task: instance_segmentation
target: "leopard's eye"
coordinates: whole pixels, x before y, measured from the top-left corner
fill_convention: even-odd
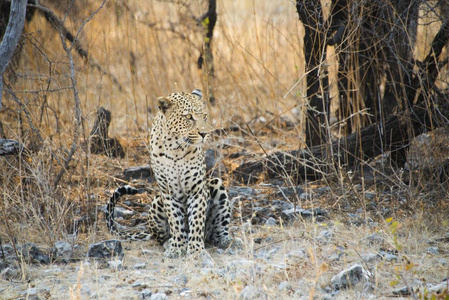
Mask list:
[[[186,114],[185,117],[190,120],[194,119],[193,118],[192,114]]]

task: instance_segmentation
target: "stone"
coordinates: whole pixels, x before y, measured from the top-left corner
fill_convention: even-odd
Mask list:
[[[124,170],[123,173],[125,180],[130,181],[133,179],[141,179],[145,180],[149,182],[153,182],[154,178],[152,170],[150,166],[148,165],[142,165],[144,166],[131,167]]]
[[[298,206],[295,207],[287,210],[282,211],[281,216],[283,220],[287,222],[291,222],[297,218],[299,216],[306,218],[316,216],[324,216],[326,215],[326,211],[322,209],[318,208],[317,208],[313,210],[302,209]]]
[[[363,253],[361,256],[362,260],[366,262],[372,263],[376,261],[379,257],[376,253]]]
[[[121,260],[115,260],[111,261],[108,261],[108,265],[111,270],[115,270],[119,271],[124,269],[123,265],[123,261]]]
[[[98,258],[102,259],[107,258],[111,258],[116,257],[123,258],[124,254],[121,242],[118,240],[106,240],[89,246],[88,255],[88,257]]]
[[[307,257],[306,251],[303,249],[299,249],[295,250],[291,250],[288,254],[287,252],[287,258],[298,260],[296,259],[303,259]]]
[[[334,290],[340,290],[349,288],[354,287],[357,283],[362,281],[367,282],[370,280],[366,274],[367,273],[361,265],[355,264],[347,269],[342,271],[331,279],[331,285]]]
[[[221,162],[220,157],[220,153],[218,150],[214,149],[207,149],[205,152],[206,169],[207,171],[208,172],[212,170],[212,177],[215,177],[219,176],[224,173],[227,172],[225,165]]]
[[[137,214],[137,212],[132,210],[126,209],[122,207],[116,206],[115,209],[115,217],[118,218],[123,218],[125,219],[130,217],[136,214]]]
[[[381,244],[384,242],[384,238],[378,233],[374,233],[372,234],[367,236],[366,239],[368,245],[372,245]]]
[[[252,285],[249,285],[244,288],[240,294],[239,299],[250,300],[254,299],[258,299],[262,298],[263,294],[260,289]]]
[[[271,217],[269,218],[265,221],[265,225],[270,226],[276,226],[277,224],[276,218],[275,220],[273,217]]]
[[[180,291],[179,295],[182,297],[189,297],[189,295],[193,292],[189,289],[187,288],[184,288],[180,289]]]
[[[60,261],[65,263],[69,263],[73,256],[73,249],[78,247],[78,245],[74,245],[73,248],[70,243],[63,241],[56,241],[52,251],[54,256],[57,261]]]
[[[305,193],[300,194],[300,199],[303,200],[310,200],[312,199],[312,195],[308,193],[304,192]]]
[[[256,190],[250,187],[229,187],[228,192],[229,197],[232,198],[239,196],[247,197],[251,197],[255,195],[256,195]]]
[[[291,203],[286,201],[280,200],[275,200],[271,202],[271,210],[274,211],[281,211],[288,210],[294,208],[294,205]]]
[[[400,288],[399,288],[392,291],[393,294],[399,296],[406,296],[411,295],[411,292],[407,286],[405,286]]]
[[[149,289],[146,289],[142,290],[139,294],[139,299],[150,299],[151,295],[152,297],[152,293]]]
[[[136,263],[133,267],[133,269],[137,270],[140,269],[144,269],[146,267],[146,263]]]
[[[296,199],[295,195],[299,195],[298,196],[304,193],[304,190],[299,186],[295,186],[297,187],[278,187],[279,191],[275,194],[289,200],[294,200]]]
[[[443,293],[446,289],[446,294],[448,289],[449,283],[449,279],[445,279],[445,280],[438,284],[432,286],[428,288],[428,292],[430,293],[439,294],[443,294]]]
[[[278,290],[283,291],[291,290],[292,289],[291,285],[288,281],[284,281],[280,283],[278,287]]]
[[[371,200],[375,199],[376,195],[376,193],[372,192],[368,192],[367,190],[364,194],[365,198],[369,200]]]
[[[384,260],[388,262],[393,262],[393,261],[397,262],[398,260],[398,256],[394,254],[384,251],[379,251],[378,256],[382,258]]]
[[[281,249],[278,247],[273,247],[269,248],[264,248],[257,251],[254,256],[257,258],[261,258],[267,260],[271,259],[273,255],[279,251]]]
[[[333,234],[332,230],[323,230],[319,232],[316,239],[320,242],[320,243],[325,244],[329,243],[333,236]]]
[[[166,294],[162,292],[158,292],[158,293],[151,294],[150,299],[151,300],[163,300],[167,299],[167,295]]]
[[[27,243],[22,246],[21,251],[22,254],[25,260],[29,263],[35,263],[48,264],[50,263],[50,259],[48,255],[40,251],[37,246],[33,243]]]
[[[439,253],[439,248],[437,247],[431,247],[427,248],[426,252],[430,254],[438,255]]]

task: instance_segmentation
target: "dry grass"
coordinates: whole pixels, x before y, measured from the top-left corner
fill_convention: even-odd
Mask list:
[[[121,183],[115,176],[130,166],[146,164],[148,132],[155,107],[154,98],[179,90],[188,91],[198,88],[206,91],[203,75],[195,66],[202,47],[202,30],[192,19],[192,13],[199,17],[204,9],[202,1],[173,4],[165,1],[117,1],[107,1],[105,7],[80,31],[81,41],[92,57],[109,74],[103,74],[74,54],[82,114],[82,139],[87,140],[96,109],[101,106],[111,110],[113,117],[110,134],[120,138],[126,149],[125,160],[92,155],[81,149],[75,153],[58,187],[53,187],[55,177],[68,153],[74,134],[74,102],[69,79],[70,67],[58,35],[39,14],[28,25],[20,64],[16,67],[17,81],[11,82],[16,98],[6,94],[0,114],[6,136],[20,141],[30,150],[20,157],[0,158],[0,193],[1,240],[21,244],[31,241],[49,248],[58,240],[68,240],[75,228],[81,230],[76,242],[85,247],[90,243],[109,237],[101,213],[98,217],[94,209],[105,202],[109,191]],[[244,223],[251,220],[251,203],[244,204],[246,211],[236,213],[234,222],[236,235],[244,239],[246,250],[238,256],[212,254],[216,264],[223,268],[242,259],[250,260],[254,251],[275,246],[281,247],[273,259],[278,263],[288,263],[287,269],[278,269],[260,259],[241,267],[241,274],[231,280],[212,274],[189,274],[195,263],[187,260],[164,260],[161,249],[151,243],[152,255],[143,255],[139,249],[149,245],[136,243],[128,245],[125,263],[129,270],[112,272],[93,263],[84,267],[78,278],[83,284],[95,281],[90,289],[102,298],[129,296],[129,289],[118,289],[118,283],[129,285],[138,280],[154,279],[149,287],[155,290],[174,290],[173,278],[180,274],[189,275],[187,286],[198,297],[214,296],[215,289],[228,299],[236,298],[244,287],[251,284],[262,288],[269,298],[297,298],[291,291],[280,291],[276,288],[283,281],[295,282],[295,287],[304,291],[304,298],[311,297],[341,269],[360,259],[361,253],[376,252],[382,247],[399,251],[399,262],[377,264],[374,271],[378,298],[390,296],[391,285],[402,285],[414,279],[439,280],[448,275],[447,267],[437,262],[449,252],[447,244],[439,243],[440,255],[432,256],[427,253],[428,241],[445,234],[448,222],[447,188],[440,185],[437,190],[418,184],[408,187],[399,180],[400,174],[392,174],[384,184],[369,186],[340,174],[334,174],[326,181],[306,184],[307,190],[323,185],[331,186],[331,193],[319,200],[302,203],[303,207],[324,207],[331,212],[330,219],[322,223],[303,220],[290,227],[270,227],[257,225],[254,233],[246,233]],[[218,1],[218,18],[213,43],[215,66],[216,105],[209,107],[214,128],[240,127],[241,132],[225,136],[231,146],[223,150],[226,166],[231,172],[243,159],[230,159],[229,155],[244,150],[260,155],[265,151],[296,149],[304,145],[302,129],[305,87],[302,37],[303,31],[292,3],[284,0],[266,1]],[[51,291],[56,297],[70,294],[76,299],[81,288],[70,274],[80,270],[79,265],[54,266],[39,268],[23,264],[24,272],[35,284],[61,286]],[[81,9],[65,23],[71,31],[77,32],[83,20],[98,7],[99,1],[84,1],[86,9]],[[376,211],[367,211],[364,192],[371,189],[377,195],[374,201],[380,206],[389,208],[389,213],[384,215]],[[358,210],[366,222],[371,217],[378,226],[348,226],[347,213]],[[382,245],[369,245],[364,237],[379,231],[385,239]],[[297,261],[289,261],[285,255],[292,249],[304,249],[307,256]],[[407,201],[405,205],[393,194],[384,196],[385,184],[392,190],[400,190]],[[334,232],[330,242],[323,244],[316,237],[327,228]],[[130,268],[138,261],[146,261],[148,272],[137,273]],[[344,258],[337,262],[329,258],[336,250],[345,252]],[[391,217],[398,221],[399,229],[394,231],[384,218]],[[341,297],[359,297],[360,290],[344,292]],[[253,244],[254,239],[272,237],[267,244]],[[40,277],[44,269],[60,269],[51,275]],[[425,48],[430,41],[423,30],[421,47]],[[297,124],[287,130],[283,126],[286,120]],[[427,182],[423,175],[418,175],[414,182]],[[225,173],[228,185],[237,184]],[[259,263],[267,269],[263,272],[255,268]],[[330,51],[329,65],[336,66]],[[112,81],[116,77],[122,89]],[[221,140],[211,145],[219,148]],[[113,282],[107,280],[105,276],[113,277]]]

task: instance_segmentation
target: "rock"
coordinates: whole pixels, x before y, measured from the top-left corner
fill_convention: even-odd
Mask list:
[[[350,288],[355,286],[358,282],[363,281],[368,282],[369,280],[368,275],[367,277],[366,272],[361,265],[355,264],[349,268],[340,272],[340,273],[334,276],[331,280],[332,288],[335,290],[340,290]]]
[[[270,226],[276,226],[277,224],[277,223],[276,219],[275,219],[271,217],[269,218],[265,221],[265,225]]]
[[[149,283],[148,282],[136,281],[131,284],[131,286],[132,288],[139,289],[145,288],[149,286]]]
[[[439,248],[437,247],[431,247],[427,248],[426,252],[430,254],[438,255],[439,253]]]
[[[406,296],[411,295],[411,292],[407,286],[403,286],[405,287],[402,287],[392,291],[393,294],[395,295]]]
[[[34,243],[27,243],[27,244],[22,245],[21,252],[25,260],[29,263],[37,263],[48,264],[50,263],[50,259],[48,255],[41,252]]]
[[[136,263],[133,267],[133,269],[137,270],[138,269],[144,269],[146,267],[146,263]]]
[[[298,206],[295,207],[297,208],[293,208],[286,210],[282,211],[281,216],[283,220],[287,222],[291,222],[297,218],[299,216],[306,218],[308,217],[317,216],[324,216],[326,215],[326,211],[322,209],[318,208],[311,210],[302,209]]]
[[[298,250],[293,250],[291,251],[287,254],[287,258],[295,259],[303,259],[307,257],[306,251],[303,249],[296,249]]]
[[[278,247],[273,247],[271,248],[264,248],[257,251],[254,256],[257,258],[261,258],[267,260],[268,260],[276,253],[281,249]]]
[[[5,244],[0,247],[0,257],[12,258],[16,259],[15,251],[13,246],[10,244]]]
[[[130,217],[138,213],[135,211],[126,209],[122,207],[116,206],[115,209],[115,217],[118,218],[123,218],[125,219]],[[106,210],[106,207],[105,208]]]
[[[291,290],[292,289],[291,285],[288,281],[284,281],[280,283],[278,287],[278,290],[283,291]]]
[[[152,292],[148,289],[146,289],[142,290],[139,294],[139,299],[151,299],[150,297],[152,296]]]
[[[145,180],[149,182],[153,182],[154,178],[152,170],[150,166],[148,165],[143,165],[145,166],[132,167],[128,168],[123,171],[123,174],[125,178],[125,180],[130,181],[133,179],[141,179]]]
[[[218,150],[214,149],[207,149],[205,152],[206,169],[207,171],[208,172],[212,170],[212,177],[216,177],[221,175],[222,174],[227,172],[225,165],[221,162],[220,157],[220,153]]]
[[[296,199],[295,195],[300,195],[304,193],[304,190],[299,186],[295,187],[281,187],[277,188],[280,190],[276,193],[276,196],[280,196],[288,200]]]
[[[233,198],[238,196],[249,197],[253,196],[256,194],[256,190],[250,187],[230,187],[228,191],[228,194],[230,198]]]
[[[240,294],[239,299],[250,300],[254,299],[258,299],[263,298],[263,294],[261,290],[255,286],[249,285],[244,288]]]
[[[21,277],[21,273],[18,267],[12,265],[5,267],[1,266],[0,271],[1,269],[0,276],[0,277],[5,279],[8,280],[16,279]]]
[[[398,256],[394,254],[381,250],[380,252],[379,250],[378,256],[384,260],[388,262],[392,262],[393,261],[397,262],[398,260]]]
[[[111,270],[113,270],[120,271],[124,269],[123,265],[123,261],[121,260],[115,260],[111,261],[108,261],[108,265]]]
[[[54,256],[57,261],[60,261],[68,264],[73,256],[73,248],[74,248],[79,246],[75,245],[74,247],[69,243],[64,241],[56,241],[52,251]]]
[[[187,276],[183,274],[182,275],[176,276],[173,280],[174,284],[175,282],[176,284],[181,286],[187,284],[188,280]]]
[[[271,210],[274,211],[281,211],[288,210],[294,208],[294,206],[292,203],[281,200],[275,200],[271,202]]]
[[[376,193],[372,192],[368,192],[367,190],[364,194],[365,198],[369,200],[371,200],[375,199],[376,195]]]
[[[162,292],[158,292],[158,293],[151,294],[150,299],[151,300],[163,300],[167,299],[167,295],[166,294]]]
[[[438,284],[432,286],[428,288],[428,292],[431,293],[438,294],[442,294],[446,289],[446,295],[447,297],[447,292],[449,284],[449,279],[445,279],[445,280]]]
[[[300,194],[300,199],[303,200],[310,200],[312,199],[312,195],[308,193],[304,192],[305,193]]]
[[[326,186],[327,187],[321,187],[313,191],[317,194],[322,195],[322,194],[331,192],[331,191],[330,187]]]
[[[317,241],[323,244],[328,244],[333,236],[333,234],[332,230],[323,230],[319,232],[316,239],[317,239]]]
[[[202,268],[213,268],[215,264],[212,258],[208,252],[204,250],[199,253],[197,258]]]
[[[365,238],[365,241],[366,239],[368,245],[378,245],[383,243],[384,242],[384,238],[378,233],[373,233]]]
[[[367,262],[372,263],[376,261],[379,257],[377,254],[373,253],[365,253],[361,255],[362,260],[365,262]]]
[[[328,258],[329,262],[330,261],[336,262],[334,261],[339,261],[346,255],[347,255],[344,250],[345,249],[340,249],[343,247],[338,247]]]
[[[180,291],[179,295],[182,297],[186,297],[186,298],[190,296],[188,295],[190,295],[192,291],[190,289],[186,288],[182,288]]]
[[[28,288],[28,289],[21,292],[19,293],[22,295],[26,296],[28,300],[29,295],[30,296],[35,296],[39,293],[38,292],[37,288]]]
[[[124,254],[121,243],[119,240],[106,240],[108,241],[103,241],[89,246],[88,255],[90,257],[103,259],[104,258],[111,258],[116,257],[123,258]]]

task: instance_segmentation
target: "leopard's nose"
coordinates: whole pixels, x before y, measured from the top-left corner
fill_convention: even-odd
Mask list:
[[[204,139],[206,137],[207,133],[201,132],[199,132],[199,135]]]

